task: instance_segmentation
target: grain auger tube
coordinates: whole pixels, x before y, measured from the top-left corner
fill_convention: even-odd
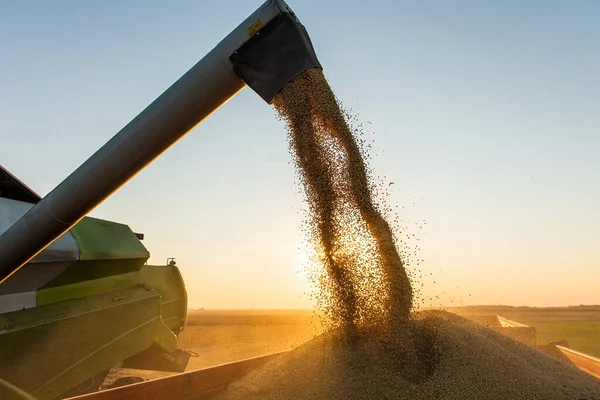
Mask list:
[[[321,68],[306,30],[289,7],[281,0],[268,0],[168,89],[18,221],[0,236],[0,283],[28,262],[183,136],[247,85],[256,91],[268,104],[286,83],[308,68]]]

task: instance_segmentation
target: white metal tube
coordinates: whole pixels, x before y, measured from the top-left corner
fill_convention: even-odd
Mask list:
[[[127,125],[0,237],[0,282],[2,282],[75,224],[121,186],[134,176],[163,152],[237,93],[246,85],[235,73],[228,57],[247,40],[257,28],[265,24],[282,12],[291,12],[282,0],[268,0],[175,83]]]

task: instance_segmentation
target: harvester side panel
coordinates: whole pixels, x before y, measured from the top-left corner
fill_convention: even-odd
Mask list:
[[[150,255],[148,251],[128,225],[118,223],[90,217],[85,217],[70,230],[79,247],[80,251],[80,260],[90,260],[137,259],[142,260],[142,264],[148,259]]]
[[[187,313],[187,295],[184,282],[179,269],[175,266],[152,266],[144,265],[141,270],[142,283],[151,288],[161,296],[161,314],[163,322],[177,335],[186,325]]]
[[[92,376],[113,366],[120,361],[150,347],[160,324],[160,297],[155,293],[140,287],[106,294],[63,302],[20,312],[5,314],[0,321],[0,329],[5,331],[0,337],[0,377],[31,394],[37,399],[42,400],[53,399]]]

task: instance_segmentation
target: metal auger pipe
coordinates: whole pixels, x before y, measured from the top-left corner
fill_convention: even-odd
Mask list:
[[[281,0],[268,0],[168,89],[18,221],[0,236],[0,283],[33,258],[193,128],[236,94],[247,84],[268,102],[287,82],[307,68],[320,67],[307,33],[289,7]]]

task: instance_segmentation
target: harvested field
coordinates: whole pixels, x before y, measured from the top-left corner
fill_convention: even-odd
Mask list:
[[[578,321],[600,321],[600,306],[582,306],[560,307],[534,307],[522,306],[518,307],[498,305],[494,306],[483,306],[448,307],[444,309],[450,312],[470,318],[476,318],[481,316],[500,315],[512,320],[534,326],[534,322]]]
[[[543,343],[557,342],[563,340],[567,342],[570,348],[583,352],[596,357],[600,357],[600,321],[559,321],[555,322],[528,322],[536,328],[538,343]]]
[[[190,359],[187,370],[193,370],[289,349],[308,341],[322,331],[317,318],[313,318],[312,311],[300,310],[201,310],[188,313],[188,325],[181,334],[179,338],[179,347],[198,353],[198,357]]]
[[[392,333],[375,328],[360,331],[352,340],[336,331],[326,333],[297,348],[231,386],[217,398],[222,400],[249,399],[438,399],[600,399],[600,381],[575,368],[480,325],[453,314],[441,311],[425,311],[416,314],[410,323],[397,329]]]

